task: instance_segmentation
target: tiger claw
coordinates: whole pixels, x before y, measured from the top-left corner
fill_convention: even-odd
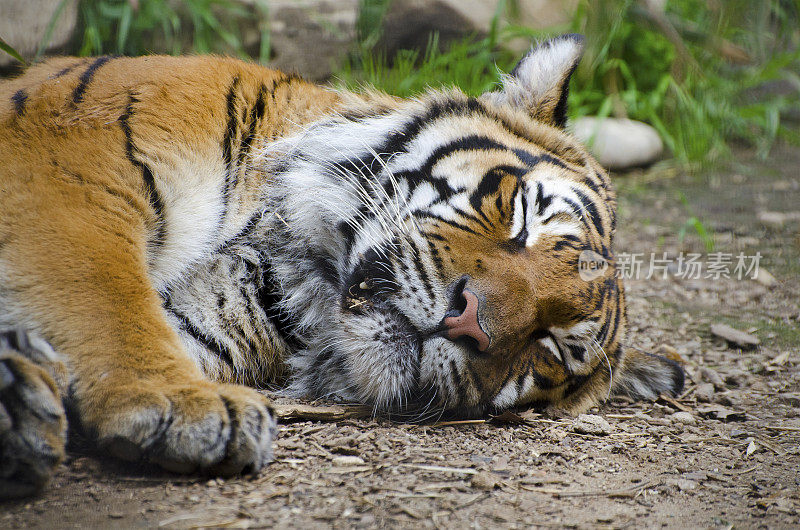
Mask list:
[[[41,489],[49,480],[58,464],[63,460],[66,437],[66,418],[56,385],[51,377],[35,360],[46,357],[48,352],[39,351],[32,345],[26,333],[17,330],[0,334],[0,498],[16,498],[30,495]]]

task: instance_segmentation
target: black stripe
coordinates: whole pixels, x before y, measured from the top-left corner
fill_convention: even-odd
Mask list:
[[[399,174],[401,178],[406,178],[409,186],[409,192],[412,193],[421,182],[429,181],[434,185],[441,196],[451,195],[454,191],[447,182],[442,179],[432,179],[431,172],[434,166],[442,159],[456,152],[477,150],[481,151],[492,150],[505,150],[506,146],[486,136],[470,135],[440,146],[435,149],[418,170]]]
[[[537,181],[536,185],[537,187],[537,195],[536,199],[537,209],[537,215],[541,216],[545,210],[549,207],[552,201],[553,196],[551,195],[545,197],[542,183]]]
[[[265,113],[266,104],[265,99],[266,91],[266,87],[262,84],[259,89],[255,103],[250,110],[249,115],[249,125],[246,134],[242,134],[238,156],[238,167],[233,176],[232,181],[232,189],[235,188],[238,182],[238,173],[244,162],[246,157],[250,152],[256,136],[257,128]]]
[[[444,237],[437,233],[433,232],[421,232],[424,237],[432,239],[443,242],[448,242],[447,238]]]
[[[482,398],[484,393],[485,389],[483,382],[480,377],[480,374],[476,372],[474,367],[473,367],[472,363],[468,362],[466,363],[467,371],[470,376],[472,383],[475,388],[478,395]]]
[[[504,145],[486,136],[478,135],[469,135],[440,146],[436,148],[426,160],[422,167],[425,172],[429,173],[432,168],[439,160],[459,151],[466,151],[477,150],[481,151],[492,150],[504,150],[509,149]]]
[[[585,383],[589,380],[590,376],[594,375],[597,372],[593,372],[587,375],[574,375],[570,383],[564,391],[563,398],[565,398],[573,394],[582,388]],[[602,368],[606,368],[604,363],[600,365]]]
[[[584,178],[582,182],[588,187],[596,194],[601,197],[603,194],[601,193],[602,179],[598,182],[594,181],[594,176],[598,176],[595,172],[592,176],[588,175]],[[605,189],[605,186],[602,187]]]
[[[240,288],[240,295],[245,299],[245,309],[248,317],[245,321],[250,324],[253,334],[257,336],[256,323],[262,320],[253,312],[253,307],[257,305],[253,300],[247,288],[250,285],[242,285]],[[259,346],[247,333],[243,326],[237,326],[240,337],[237,337],[237,342],[245,348],[243,348],[247,353],[257,354],[259,350]],[[251,269],[250,265],[247,270]]]
[[[134,143],[132,133],[130,122],[134,112],[133,105],[137,101],[132,94],[129,94],[129,100],[124,113],[119,119],[121,129],[125,137],[125,150],[127,159],[135,166],[141,170],[142,176],[149,202],[156,216],[157,235],[153,243],[157,246],[162,245],[166,239],[166,226],[164,216],[164,205],[163,200],[158,191],[155,182],[154,176],[148,165],[144,163],[136,157],[137,149]]]
[[[24,89],[20,89],[11,96],[11,100],[14,106],[15,111],[18,116],[23,116],[25,109],[25,105],[27,101],[28,97],[27,93]]]
[[[411,215],[414,217],[420,219],[433,219],[453,227],[457,229],[471,233],[475,235],[479,235],[476,231],[469,227],[470,226],[463,225],[457,222],[448,220],[438,215],[429,212],[425,212],[418,210]]]
[[[313,258],[313,261],[314,270],[325,280],[332,285],[339,285],[339,274],[336,263],[332,257],[327,257],[317,256]]]
[[[450,363],[450,369],[449,373],[451,374],[456,391],[458,395],[459,403],[466,403],[468,399],[465,386],[461,375],[458,371],[455,360],[451,358]]]
[[[601,217],[596,206],[595,202],[579,190],[573,188],[574,192],[582,203],[584,208],[589,214],[591,220],[591,224],[595,227],[598,233],[602,238],[605,234],[605,231]]]
[[[182,329],[188,333],[194,339],[219,358],[224,362],[233,368],[235,368],[234,362],[231,354],[227,347],[219,343],[199,329],[184,315],[175,310],[173,307],[168,305],[167,309],[180,320]]]
[[[478,186],[470,196],[469,200],[474,209],[483,215],[487,222],[492,223],[484,214],[481,209],[483,198],[489,195],[492,195],[498,191],[503,178],[508,175],[513,175],[518,179],[524,175],[527,171],[523,168],[512,166],[503,165],[490,169],[481,180]]]
[[[475,216],[457,207],[451,206],[454,212],[463,217],[473,222],[481,227],[484,231],[490,232],[491,230],[490,226],[486,225],[482,220]]]
[[[427,243],[429,248],[430,254],[436,268],[439,273],[442,273],[444,268],[443,261],[440,254],[438,249],[435,245],[431,240],[427,239]]]
[[[580,362],[585,362],[585,355],[586,351],[583,347],[579,345],[574,345],[568,344],[566,345],[572,357]]]
[[[64,68],[55,74],[51,75],[49,79],[55,79],[64,76],[70,72],[78,66],[83,64],[86,62],[84,61],[80,61],[80,62]]]
[[[87,69],[81,75],[79,79],[79,83],[72,93],[72,101],[75,106],[76,105],[82,102],[87,88],[89,84],[92,80],[97,70],[113,58],[115,56],[102,56],[93,61]]]
[[[430,278],[420,258],[420,252],[413,240],[409,238],[408,242],[412,249],[412,261],[422,283],[432,300],[436,299],[431,282]]]
[[[344,239],[344,249],[343,256],[349,256],[355,241],[356,232],[352,224],[346,221],[342,221],[337,225],[337,229]],[[369,209],[362,205],[362,206],[359,210],[365,216]]]
[[[562,168],[568,167],[560,160],[547,153],[543,153],[538,155],[534,155],[527,151],[522,149],[513,149],[514,152],[520,160],[531,168],[533,168],[541,162],[547,162]]]
[[[301,77],[295,74],[288,74],[274,81],[272,86],[269,92],[271,99],[276,103],[276,95],[277,89],[284,85],[290,84],[296,81],[302,81]]]
[[[542,225],[546,225],[553,221],[555,218],[561,215],[565,214],[565,212],[557,212],[551,215],[540,223]]]
[[[553,112],[553,122],[557,127],[564,128],[566,124],[567,118],[566,114],[570,80],[578,64],[577,60],[572,66],[566,75],[562,84],[559,99]]]
[[[565,234],[567,235],[562,235],[560,239],[554,244],[553,249],[555,251],[559,251],[566,247],[577,249],[578,245],[581,241],[579,237],[571,234]]]
[[[529,373],[533,377],[536,387],[543,390],[547,390],[551,389],[555,387],[553,380],[537,371],[534,364],[532,359],[530,363]]]
[[[226,99],[227,118],[225,132],[222,141],[222,156],[225,167],[225,178],[223,192],[223,212],[219,223],[223,223],[226,216],[232,188],[234,176],[234,170],[232,162],[233,158],[233,145],[234,139],[238,134],[239,122],[236,104],[236,97],[240,82],[240,78],[237,74],[233,79],[227,94]]]
[[[389,134],[382,144],[373,150],[379,156],[367,155],[357,159],[341,162],[343,168],[349,162],[365,168],[375,167],[376,161],[381,168],[392,157],[399,153],[408,152],[408,146],[425,126],[429,125],[436,119],[448,114],[464,114],[479,111],[484,107],[473,97],[465,101],[450,100],[443,102],[433,102],[426,112],[411,119],[400,129]]]
[[[281,310],[279,306],[282,296],[277,286],[279,285],[275,278],[275,273],[271,263],[267,260],[260,263],[261,269],[261,283],[256,295],[259,305],[264,311],[267,316],[274,327],[277,334],[292,348],[296,350],[302,348],[302,343],[294,332],[295,327],[295,323],[288,312]]]

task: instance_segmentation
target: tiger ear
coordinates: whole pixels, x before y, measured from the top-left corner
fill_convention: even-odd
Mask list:
[[[487,92],[481,97],[498,105],[508,105],[528,111],[533,118],[558,127],[564,127],[566,122],[567,98],[570,78],[582,57],[584,46],[584,37],[577,34],[566,34],[546,41],[533,48],[514,68],[509,75],[503,75],[501,91]]]

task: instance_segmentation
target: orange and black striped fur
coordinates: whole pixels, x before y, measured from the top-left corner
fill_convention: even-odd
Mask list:
[[[362,401],[386,412],[419,419],[443,412],[477,414],[532,402],[580,412],[618,390],[641,398],[681,389],[681,369],[664,359],[628,352],[623,348],[625,309],[622,285],[614,273],[615,198],[606,173],[564,129],[568,78],[580,58],[582,39],[569,34],[534,48],[496,90],[472,99],[453,89],[405,101],[377,93],[354,94],[335,91],[241,61],[213,57],[55,58],[0,86],[0,325],[9,330],[0,341],[0,495],[36,489],[63,454],[65,423],[61,399],[69,401],[83,430],[113,455],[130,460],[149,459],[171,470],[228,473],[260,469],[270,458],[274,423],[267,400],[253,388],[289,379],[284,391],[299,396]],[[587,276],[579,266],[586,255],[604,265]]]

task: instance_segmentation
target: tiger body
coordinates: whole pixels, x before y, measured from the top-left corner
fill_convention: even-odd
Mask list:
[[[36,340],[7,342],[4,356],[15,384],[71,400],[84,429],[113,454],[131,460],[147,458],[175,471],[209,470],[220,474],[260,468],[269,460],[273,421],[267,400],[253,389],[290,377],[287,391],[297,396],[337,398],[424,418],[434,410],[476,414],[533,402],[581,412],[616,390],[642,397],[680,389],[681,371],[663,359],[629,353],[622,346],[625,322],[624,292],[614,270],[615,198],[605,171],[563,130],[567,82],[580,56],[580,39],[566,36],[538,47],[505,79],[503,90],[472,99],[453,89],[406,101],[378,93],[350,94],[312,85],[297,78],[232,59],[208,57],[66,58],[50,60],[0,87],[0,327],[25,328]],[[53,422],[12,429],[6,437],[34,438],[53,463],[59,459],[58,433],[63,431],[63,415],[50,400]],[[606,273],[586,281],[578,276],[579,253],[589,250],[611,264]],[[49,349],[66,364],[59,383],[30,352]],[[32,459],[11,453],[0,432],[0,458],[21,469]],[[20,479],[10,468],[2,483]]]

